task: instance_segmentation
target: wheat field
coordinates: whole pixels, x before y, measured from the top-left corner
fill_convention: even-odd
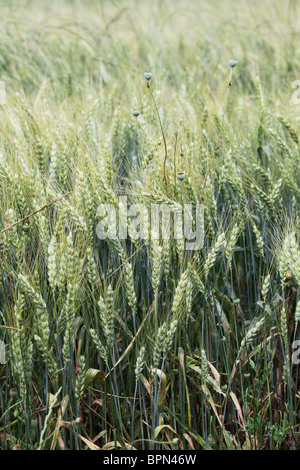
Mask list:
[[[280,450],[300,450],[299,364],[300,360],[300,244],[299,223],[300,193],[300,98],[296,87],[300,86],[300,7],[297,1],[211,1],[69,0],[48,2],[1,0],[0,79],[2,86],[0,120],[0,449],[45,450]],[[172,208],[189,204],[203,207],[203,247],[188,251],[184,238],[177,238],[172,231],[169,238],[136,237],[132,216],[125,219],[128,236],[101,239],[97,229],[104,204],[121,218],[120,197],[149,210],[154,204]]]

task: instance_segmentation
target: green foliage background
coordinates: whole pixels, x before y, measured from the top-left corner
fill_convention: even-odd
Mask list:
[[[299,108],[295,81],[300,79],[299,6],[296,1],[152,1],[66,1],[43,2],[1,1],[0,79],[6,83],[7,103],[0,106],[0,338],[7,346],[7,362],[0,366],[0,448],[5,449],[249,449],[299,449],[299,367],[292,362],[293,341],[299,338],[300,303],[299,192]],[[100,241],[96,235],[98,205],[112,203],[118,212],[118,196],[126,194],[130,203],[177,205],[202,202],[205,206],[205,241],[202,251],[186,252],[183,240],[136,240],[129,235],[127,241],[112,240]],[[154,74],[148,90],[143,72]],[[229,59],[239,61],[230,77]],[[185,172],[185,180],[177,181],[177,172]]]

